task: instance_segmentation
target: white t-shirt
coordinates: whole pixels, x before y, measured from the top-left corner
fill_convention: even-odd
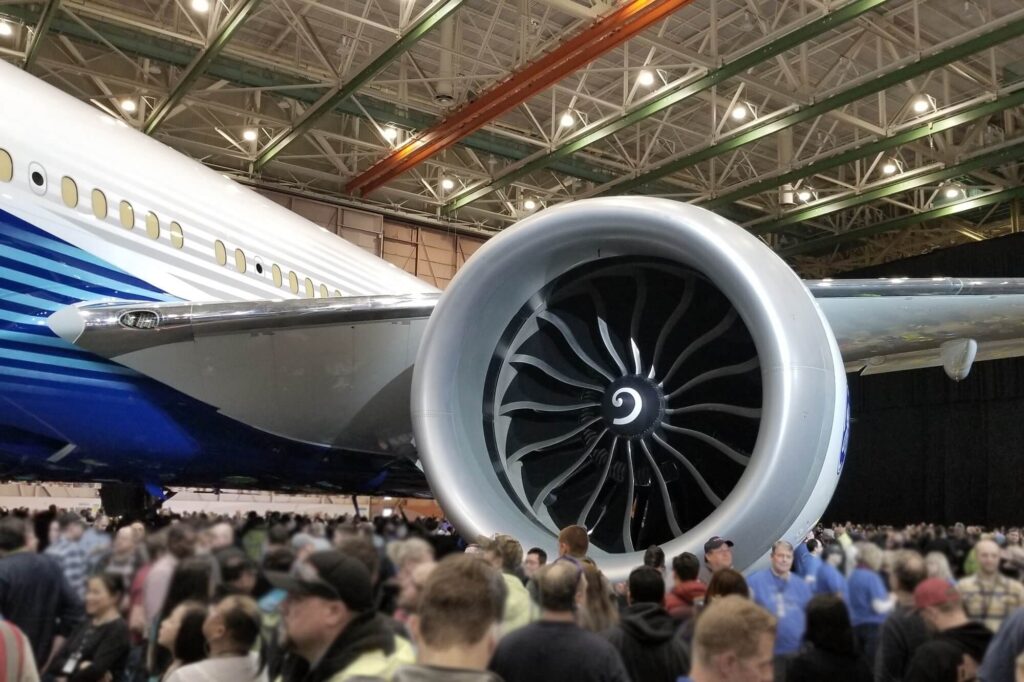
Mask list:
[[[258,660],[255,655],[251,654],[247,656],[237,656],[208,659],[181,667],[168,678],[166,682],[268,682],[268,677],[265,669],[258,672],[259,666]]]

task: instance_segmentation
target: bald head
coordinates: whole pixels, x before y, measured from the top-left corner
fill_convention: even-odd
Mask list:
[[[975,548],[979,569],[979,573],[984,577],[993,577],[997,575],[999,566],[1000,552],[999,546],[993,540],[987,539],[982,539],[976,544]]]
[[[535,575],[538,588],[538,596],[541,608],[547,611],[562,613],[573,611],[579,595],[585,591],[585,580],[580,567],[569,561],[558,561],[539,570]]]

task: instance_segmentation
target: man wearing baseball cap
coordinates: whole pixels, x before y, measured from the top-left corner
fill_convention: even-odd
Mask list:
[[[975,679],[977,667],[982,659],[992,637],[992,632],[982,624],[968,619],[956,587],[941,578],[930,578],[921,582],[914,590],[914,603],[929,629],[937,633],[932,639],[917,648],[903,682],[944,682],[948,680],[966,680]]]
[[[700,578],[706,585],[710,580],[711,576],[720,569],[733,567],[733,559],[732,550],[734,543],[730,540],[717,536],[712,536],[704,545],[704,564]]]
[[[305,562],[297,563],[291,573],[268,573],[267,578],[272,585],[288,593],[281,606],[285,655],[278,682],[338,682],[356,676],[372,676],[389,679],[399,665],[413,662],[406,649],[397,647],[394,634],[374,608],[370,573],[362,562],[335,549],[313,553]]]

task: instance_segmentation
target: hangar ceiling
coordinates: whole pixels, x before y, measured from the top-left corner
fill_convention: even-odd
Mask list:
[[[1019,231],[1024,151],[1024,10],[1018,0],[626,0],[617,3],[562,0],[73,0],[28,3],[0,0],[0,56],[195,158],[255,186],[385,210],[393,216],[491,233],[544,206],[592,196],[635,192],[696,202],[746,225],[808,276],[820,276],[953,244]]]

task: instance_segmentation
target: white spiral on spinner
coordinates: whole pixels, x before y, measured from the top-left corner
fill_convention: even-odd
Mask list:
[[[643,408],[643,402],[641,396],[637,390],[629,387],[624,387],[617,390],[613,393],[611,402],[613,407],[623,407],[624,401],[620,394],[629,394],[633,399],[633,408],[626,416],[613,419],[613,425],[623,425],[631,423],[639,416]]]

